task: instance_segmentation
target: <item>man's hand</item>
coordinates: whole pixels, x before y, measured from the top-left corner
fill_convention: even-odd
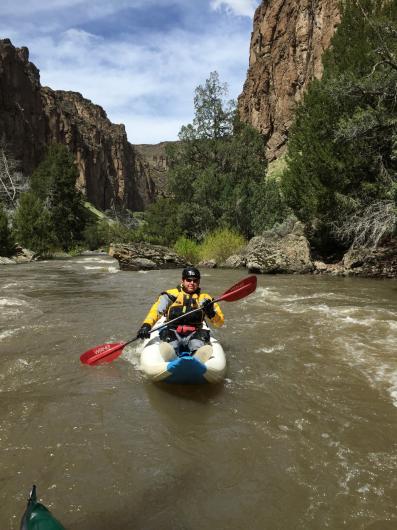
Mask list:
[[[202,304],[202,308],[207,317],[211,319],[216,315],[216,311],[215,311],[213,302],[209,299],[206,299]]]
[[[137,333],[137,337],[141,339],[145,339],[150,338],[150,333],[151,327],[149,324],[145,323],[144,323],[138,331]]]

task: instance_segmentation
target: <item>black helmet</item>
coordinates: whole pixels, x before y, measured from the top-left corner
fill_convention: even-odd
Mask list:
[[[190,266],[183,269],[182,274],[182,279],[194,278],[200,280],[200,273],[198,269],[194,267]]]

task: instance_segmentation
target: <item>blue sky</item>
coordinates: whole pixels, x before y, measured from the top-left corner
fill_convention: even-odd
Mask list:
[[[211,71],[217,70],[222,81],[228,84],[230,98],[236,98],[241,93],[248,66],[250,37],[254,11],[261,0],[93,0],[89,1],[73,0],[0,0],[0,38],[10,38],[15,46],[28,46],[31,60],[40,69],[41,83],[54,89],[79,91],[85,97],[104,108],[112,122],[125,124],[129,141],[133,143],[152,143],[176,139],[181,126],[192,121],[194,89],[198,84],[203,84]]]

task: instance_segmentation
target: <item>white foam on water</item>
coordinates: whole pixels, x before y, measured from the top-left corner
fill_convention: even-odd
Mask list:
[[[0,341],[1,341],[10,337],[16,334],[19,330],[17,329],[9,329],[11,330],[7,330],[0,333]]]
[[[129,345],[124,349],[123,354],[123,358],[132,364],[135,368],[139,370],[140,368],[140,361],[141,349],[142,349],[141,345]]]
[[[16,287],[18,287],[19,284],[16,282],[12,282],[7,284],[6,284],[1,288],[6,289],[12,289]]]
[[[297,315],[312,325],[312,339],[321,343],[324,329],[334,346],[335,355],[341,356],[348,365],[361,372],[366,378],[371,386],[390,398],[392,403],[397,408],[397,359],[396,355],[397,333],[397,312],[392,309],[373,305],[371,301],[361,298],[358,305],[349,297],[348,299],[342,295],[338,297],[331,292],[327,298],[324,293],[318,294],[319,299],[327,299],[321,303],[315,303],[317,293],[306,296],[293,295],[283,299],[279,293],[271,289],[260,289],[256,299],[263,297],[265,303],[276,302],[278,307],[288,313]],[[260,348],[257,352],[272,353],[276,348]]]
[[[396,408],[397,406],[397,369],[395,370],[389,374],[389,386],[388,391],[392,399],[393,404]]]
[[[103,267],[105,266],[87,266],[88,265],[84,266],[85,271],[86,270],[93,270],[105,272],[114,273],[119,272],[119,270],[117,267],[113,266]]]
[[[23,306],[27,306],[30,304],[24,300],[19,299],[15,298],[0,298],[0,307],[8,307]]]
[[[97,263],[108,264],[113,262],[115,260],[111,258],[107,259],[96,257],[91,257],[93,258],[89,258],[81,260],[74,260],[73,263],[82,264],[93,263]]]
[[[340,351],[345,361],[351,366],[359,370],[366,378],[371,386],[382,392],[386,392],[391,399],[393,405],[397,408],[397,360],[395,356],[395,344],[397,344],[397,332],[389,327],[389,332],[387,332],[382,320],[379,328],[379,321],[373,320],[378,324],[372,328],[373,340],[367,342],[362,332],[360,335],[354,334],[348,336],[344,335],[334,340],[338,351]]]
[[[284,351],[285,349],[285,344],[280,344],[273,347],[263,347],[255,350],[255,353],[271,353],[275,352]]]

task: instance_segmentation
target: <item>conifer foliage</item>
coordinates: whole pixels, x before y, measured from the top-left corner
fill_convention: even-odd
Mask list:
[[[266,168],[263,137],[250,126],[242,124],[237,117],[234,102],[226,100],[227,86],[220,83],[217,72],[212,72],[204,84],[196,88],[194,101],[195,115],[192,123],[182,127],[179,134],[180,142],[169,147],[167,153],[170,163],[170,169],[168,177],[169,192],[172,199],[163,199],[151,207],[149,219],[149,231],[151,222],[157,218],[156,211],[169,211],[168,217],[163,218],[162,234],[169,234],[165,242],[174,242],[180,234],[200,241],[208,233],[220,227],[229,227],[248,237],[253,234],[254,198],[263,182]]]
[[[49,148],[47,156],[32,174],[30,191],[22,196],[15,217],[15,230],[19,242],[31,249],[45,254],[58,246],[67,251],[82,240],[85,226],[87,220],[82,195],[76,188],[76,182],[78,174],[73,157],[64,145],[54,145]]]
[[[337,240],[346,244],[354,243],[363,226],[361,212],[368,212],[366,234],[376,233],[376,238],[369,237],[364,243],[375,246],[385,235],[395,231],[397,188],[397,2],[370,0],[348,0],[344,5],[341,22],[334,36],[331,47],[324,56],[324,74],[322,80],[313,82],[297,114],[288,145],[288,169],[283,178],[284,192],[289,205],[300,218],[307,222],[318,221],[332,232]],[[385,211],[389,212],[387,218],[383,215]]]

